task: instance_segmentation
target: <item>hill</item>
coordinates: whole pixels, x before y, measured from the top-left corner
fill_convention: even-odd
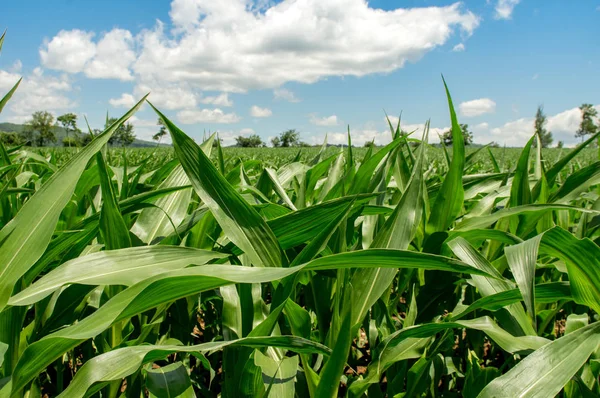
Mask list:
[[[23,131],[26,125],[4,122],[0,122],[0,131],[7,132],[14,132],[19,133]],[[66,132],[64,128],[59,126],[55,126],[55,131],[57,138],[57,142],[53,144],[49,144],[48,146],[61,146],[62,139],[66,137]],[[133,143],[129,147],[136,147],[140,148],[149,147],[156,147],[157,144],[155,142],[135,139]],[[168,147],[172,145],[166,144],[160,144],[160,146]]]

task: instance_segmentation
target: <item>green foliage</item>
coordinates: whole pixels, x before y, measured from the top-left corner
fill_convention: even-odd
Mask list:
[[[543,111],[543,107],[539,106],[536,113],[534,125],[535,133],[540,139],[542,148],[549,148],[553,141],[552,133],[546,129],[547,119]]]
[[[595,134],[599,130],[595,120],[598,116],[598,112],[592,104],[582,104],[579,108],[581,112],[582,119],[579,127],[575,134],[576,137],[581,137],[582,142],[586,136]]]
[[[125,147],[130,145],[134,142],[135,138],[134,128],[133,124],[129,123],[124,123],[118,127],[115,133],[109,141],[109,144],[114,145]],[[117,118],[108,118],[105,124],[105,129],[109,128],[112,125],[117,121]]]
[[[288,147],[301,146],[300,133],[294,129],[290,129],[285,131],[281,133],[279,137],[274,137],[271,141],[272,147]]]
[[[460,124],[460,128],[463,135],[464,143],[465,146],[471,145],[473,142],[473,134],[468,129],[468,124]],[[454,141],[452,134],[452,130],[447,130],[449,131],[444,132],[441,138],[444,145],[448,146],[452,146]]]
[[[57,117],[57,121],[64,129],[66,133],[66,138],[62,140],[63,146],[77,146],[78,142],[78,138],[82,131],[77,127],[77,115],[73,113],[68,113]],[[73,133],[75,137],[69,137],[69,133]]]
[[[236,147],[253,148],[262,147],[266,145],[258,134],[252,134],[252,135],[246,137],[239,135],[241,136],[236,137]]]
[[[0,131],[0,142],[6,146],[15,146],[20,145],[24,143],[22,137],[19,133],[13,132],[6,132]]]
[[[159,118],[157,123],[160,127],[159,131],[157,133],[153,135],[152,139],[158,143],[160,143],[161,139],[168,134],[168,132],[165,126],[163,120]]]
[[[50,143],[56,142],[57,140],[54,128],[54,116],[50,113],[46,111],[37,111],[32,114],[31,120],[27,122],[23,134],[24,139],[41,147]]]

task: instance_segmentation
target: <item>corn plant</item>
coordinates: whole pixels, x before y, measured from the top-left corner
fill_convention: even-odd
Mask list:
[[[445,81],[454,146],[441,149],[428,146],[428,125],[420,138],[390,123],[390,143],[382,148],[354,148],[349,131],[347,147],[312,150],[230,150],[212,136],[199,145],[153,106],[171,135],[174,149],[108,150],[110,136],[147,101],[145,97],[83,149],[56,150],[0,147],[0,397],[126,397],[267,397],[451,397],[586,397],[600,394],[598,348],[600,341],[600,202],[597,189],[600,179],[600,162],[593,162],[586,149],[596,135],[572,150],[550,153],[533,146],[535,135],[518,153],[488,148],[467,152]],[[0,101],[0,112],[19,84]]]

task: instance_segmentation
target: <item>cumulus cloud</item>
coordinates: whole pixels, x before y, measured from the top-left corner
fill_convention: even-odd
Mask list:
[[[239,136],[248,136],[257,133],[253,129],[249,128],[244,128],[239,130],[233,130],[219,131],[218,134],[219,138],[221,139],[224,146],[234,145],[236,142],[235,138]]]
[[[477,131],[473,128],[475,142],[480,143],[486,143],[493,141],[510,146],[522,146],[531,138],[534,133],[534,117],[528,118],[520,118],[503,124],[503,125],[489,129],[486,127]],[[581,111],[576,107],[564,111],[557,114],[548,116],[546,128],[553,134],[554,143],[561,141],[570,146],[575,145],[578,141],[575,136],[575,133],[578,128],[581,121]],[[596,105],[595,108],[600,111],[600,105]]]
[[[186,109],[177,113],[177,118],[182,124],[209,123],[229,124],[236,123],[241,119],[234,113],[226,113],[218,108],[214,109]]]
[[[164,26],[160,24],[153,30],[143,32],[141,36],[142,50],[134,66],[134,71],[145,78],[164,79],[171,81],[183,78],[199,87],[209,90],[244,92],[251,89],[276,88],[289,81],[312,83],[329,76],[363,76],[368,74],[390,72],[403,67],[406,62],[417,60],[434,48],[443,45],[457,29],[468,35],[479,25],[479,19],[472,13],[462,9],[460,3],[444,7],[411,8],[386,11],[372,8],[364,0],[326,1],[311,0],[301,1],[284,0],[259,12],[249,7],[246,0],[211,1],[207,0],[173,0],[170,15],[179,35],[172,36],[164,32]]]
[[[332,115],[327,117],[318,118],[315,114],[311,114],[313,115],[310,115],[310,123],[319,126],[334,126],[338,125],[338,119],[336,115]]]
[[[460,43],[454,46],[452,51],[455,52],[461,52],[465,51],[465,45],[462,43]]]
[[[135,105],[137,101],[133,95],[127,93],[123,93],[120,98],[115,98],[109,99],[109,104],[114,107],[116,108],[120,107],[127,108],[131,108]]]
[[[117,79],[126,81],[134,79],[129,67],[136,60],[136,55],[133,49],[134,38],[130,31],[119,29],[114,29],[104,34],[98,42],[93,41],[94,33],[76,29],[68,31],[62,30],[49,41],[45,42],[39,52],[42,63],[46,68],[72,73],[85,73],[86,77],[101,79]]]
[[[134,97],[139,98],[150,92],[149,100],[156,106],[162,109],[172,110],[183,109],[193,109],[198,105],[200,96],[188,85],[183,82],[169,83],[155,82],[142,83],[137,85],[134,90]]]
[[[288,102],[295,103],[301,102],[301,100],[295,96],[295,94],[291,91],[284,88],[278,88],[273,90],[274,98],[277,100],[283,100]]]
[[[433,49],[446,43],[457,30],[468,37],[479,24],[479,18],[458,3],[442,7],[428,7],[385,10],[373,8],[364,0],[304,1],[284,0],[279,2],[261,1],[252,6],[248,0],[173,0],[169,14],[174,29],[167,32],[163,23],[158,21],[154,29],[141,31],[135,38],[127,30],[115,29],[105,34],[96,42],[93,33],[79,30],[61,31],[40,49],[41,60],[46,67],[71,73],[85,72],[88,77],[130,80],[135,76],[140,85],[159,83],[163,86],[185,81],[197,95],[198,90],[229,92],[245,92],[252,89],[276,89],[275,96],[293,102],[296,97],[280,88],[286,82],[313,83],[330,76],[363,76],[374,73],[386,73],[402,68],[406,62],[416,61]]]
[[[75,29],[70,31],[62,30],[40,49],[40,55],[42,63],[45,67],[70,73],[77,73],[83,71],[84,67],[94,56],[96,52],[96,46],[92,39],[95,33]]]
[[[24,77],[20,85],[8,104],[8,108],[12,113],[8,120],[18,123],[28,120],[33,112],[41,110],[45,110],[53,112],[69,109],[77,105],[67,96],[73,89],[68,75],[53,76],[45,75],[43,69],[38,67],[34,69],[32,73]],[[0,92],[8,92],[21,77],[17,74],[0,70]]]
[[[91,78],[119,79],[124,81],[133,80],[133,76],[129,68],[131,64],[135,61],[136,55],[133,49],[133,36],[129,31],[121,29],[115,29],[105,34],[96,46],[96,52],[94,58],[85,66],[85,75]]]
[[[221,94],[217,96],[213,96],[205,97],[200,100],[201,103],[206,104],[211,104],[216,106],[220,106],[229,107],[233,106],[233,101],[229,99],[228,93],[221,93]]]
[[[459,105],[459,109],[462,116],[467,117],[473,117],[489,113],[495,112],[496,107],[496,103],[492,100],[488,98],[481,98],[473,100],[464,102]]]
[[[520,0],[497,0],[495,7],[495,12],[494,19],[510,19],[512,15],[514,9],[520,2]]]
[[[255,105],[250,108],[250,112],[251,116],[259,118],[264,118],[272,116],[272,112],[270,109],[266,108],[262,108],[258,106]]]
[[[366,126],[361,129],[354,129],[350,131],[352,142],[354,146],[361,146],[368,142],[373,142],[377,145],[385,145],[391,142],[392,136],[388,127],[387,119],[381,129],[371,126]],[[313,145],[321,144],[327,134],[327,140],[329,144],[338,145],[347,145],[347,131],[328,131],[330,132],[319,134],[313,134],[309,136],[307,141]],[[425,128],[425,124],[402,124],[402,130],[409,132],[414,132],[412,137],[421,139]],[[429,143],[435,143],[439,142],[439,136],[450,127],[430,127],[429,132]],[[389,117],[393,125],[398,123],[398,117]]]

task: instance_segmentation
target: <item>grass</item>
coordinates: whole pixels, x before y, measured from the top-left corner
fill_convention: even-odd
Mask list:
[[[199,145],[157,111],[170,132],[175,147],[137,150],[107,149],[106,144],[114,130],[137,110],[145,99],[83,149],[0,148],[0,396],[123,397],[265,396],[280,397],[415,397],[507,397],[594,396],[600,393],[597,349],[600,342],[600,222],[600,164],[593,149],[538,150],[529,144],[523,149],[464,149],[451,100],[448,94],[455,146],[447,150],[408,142],[398,127],[391,126],[392,143],[382,148],[238,149],[213,146],[214,137]]]

